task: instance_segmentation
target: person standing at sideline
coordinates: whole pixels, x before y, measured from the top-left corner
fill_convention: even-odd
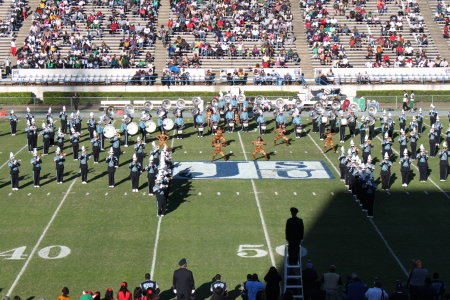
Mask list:
[[[266,282],[266,286],[265,290],[266,300],[276,300],[279,298],[280,294],[280,282],[282,281],[282,277],[274,266],[272,266],[269,270],[267,274],[265,275],[264,280]]]
[[[423,264],[421,260],[417,260],[413,262],[413,267],[409,274],[409,279],[408,277],[407,285],[409,288],[410,296],[410,300],[416,300],[420,298],[420,294],[421,290],[425,284],[425,279],[427,278],[428,274],[428,269],[424,268]]]
[[[339,293],[339,289],[342,284],[342,280],[340,275],[336,272],[336,267],[337,266],[331,265],[329,269],[329,272],[323,274],[322,280],[324,291],[325,289],[326,296],[326,300],[337,300],[338,298]]]
[[[71,300],[71,298],[69,296],[69,289],[67,287],[63,287],[61,290],[61,294],[62,295],[58,296],[57,300]]]
[[[288,244],[288,261],[290,265],[294,265],[298,264],[299,260],[300,248],[300,244],[304,237],[304,227],[303,220],[297,217],[298,209],[293,206],[290,210],[292,217],[287,220],[286,225],[285,233]]]
[[[382,285],[380,281],[378,280],[377,279],[374,283],[374,287],[373,288],[369,288],[365,294],[366,298],[369,300],[387,300],[388,298],[388,293],[384,290],[382,289]]]
[[[174,271],[173,278],[173,290],[178,300],[189,300],[195,292],[195,286],[194,279],[192,271],[187,269],[187,262],[185,258],[184,258],[179,261],[178,265],[181,267],[178,270]]]

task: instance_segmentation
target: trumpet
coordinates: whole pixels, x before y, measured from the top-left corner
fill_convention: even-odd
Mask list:
[[[66,156],[66,153],[65,152],[61,152],[57,155],[62,156]]]

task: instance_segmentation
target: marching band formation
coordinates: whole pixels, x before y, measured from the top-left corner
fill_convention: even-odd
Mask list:
[[[39,188],[42,156],[49,155],[49,147],[56,146],[54,161],[57,175],[57,184],[63,182],[65,156],[64,150],[67,135],[73,151],[73,159],[79,161],[82,183],[88,183],[88,162],[92,157],[95,165],[99,163],[99,153],[105,149],[105,140],[109,140],[111,144],[106,161],[110,188],[115,186],[114,175],[119,163],[122,152],[121,146],[128,147],[130,143],[130,137],[136,135],[133,159],[129,166],[133,192],[138,191],[140,173],[145,171],[148,175],[149,193],[156,195],[161,208],[157,214],[163,215],[166,207],[168,188],[171,177],[171,150],[167,142],[171,138],[165,133],[174,129],[174,138],[183,140],[185,124],[183,114],[187,108],[186,101],[179,99],[171,111],[171,100],[164,100],[156,112],[156,121],[149,112],[154,109],[152,101],[145,102],[139,120],[134,120],[134,107],[130,105],[125,106],[120,128],[116,129],[113,123],[114,107],[108,107],[97,120],[92,112],[86,122],[92,149],[89,154],[83,145],[80,155],[80,138],[82,119],[79,111],[68,114],[64,106],[59,115],[60,126],[57,131],[50,107],[41,128],[36,126],[33,114],[27,109],[25,130],[27,135],[28,151],[32,154],[33,178],[34,186]],[[373,216],[373,205],[374,193],[377,188],[374,178],[375,166],[372,162],[373,139],[379,131],[382,137],[381,152],[383,159],[379,164],[382,190],[389,190],[396,122],[390,113],[383,112],[376,127],[377,120],[376,115],[380,109],[378,103],[369,100],[365,115],[357,115],[358,108],[356,104],[343,103],[335,99],[333,101],[323,100],[317,101],[309,113],[312,123],[312,133],[318,133],[321,140],[325,140],[323,151],[332,150],[337,153],[337,147],[333,141],[333,136],[339,134],[339,140],[342,144],[347,137],[351,137],[350,148],[346,150],[341,146],[341,154],[338,158],[341,178],[369,216]],[[213,138],[211,145],[215,148],[212,160],[219,154],[226,160],[228,159],[222,149],[228,143],[222,133],[237,131],[248,132],[251,119],[255,120],[260,137],[255,141],[251,141],[255,148],[252,154],[255,160],[260,152],[265,159],[269,159],[267,152],[262,148],[268,144],[261,139],[266,133],[267,125],[266,116],[268,111],[273,111],[276,125],[275,131],[274,146],[280,140],[284,141],[286,146],[290,146],[290,139],[285,135],[288,122],[286,116],[290,116],[295,138],[302,138],[303,124],[301,113],[304,109],[302,101],[298,100],[290,106],[282,99],[269,101],[263,97],[256,97],[251,104],[243,94],[235,95],[221,93],[205,106],[198,96],[192,100],[193,107],[191,111],[198,137],[203,138],[207,131]],[[429,113],[430,125],[429,136],[429,151],[422,145],[416,145],[423,132],[424,115],[421,108],[414,114],[408,124],[405,110],[398,117],[400,134],[398,140],[399,146],[402,186],[407,186],[409,182],[411,164],[416,159],[421,183],[428,179],[428,159],[438,156],[440,169],[440,181],[447,180],[450,136],[450,127],[445,131],[435,108],[432,104]],[[22,163],[11,154],[9,164],[11,175],[11,183],[13,190],[19,189],[19,168]],[[145,149],[151,133],[157,132],[158,143],[153,142],[148,165],[144,166]],[[11,110],[10,119],[11,134],[16,136],[18,117]],[[43,154],[38,154],[36,148],[40,134],[43,142]],[[356,146],[353,139],[359,134],[360,147]],[[441,136],[443,132],[446,138],[441,147]],[[168,117],[169,112],[173,112],[174,120]]]

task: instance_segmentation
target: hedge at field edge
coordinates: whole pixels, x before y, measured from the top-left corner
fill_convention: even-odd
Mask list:
[[[393,90],[379,91],[381,90],[373,91],[361,91],[361,90],[356,92],[357,97],[358,96],[403,96],[404,91],[402,90]],[[405,89],[405,91],[409,94],[410,94],[412,90],[416,96],[421,95],[427,96],[430,95],[450,95],[450,90],[439,91],[431,90],[415,90]]]
[[[13,105],[32,104],[33,102],[33,96],[32,92],[3,92],[1,93],[0,94],[0,104],[3,105]]]

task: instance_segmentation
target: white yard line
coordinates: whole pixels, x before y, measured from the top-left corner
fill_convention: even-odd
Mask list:
[[[153,250],[153,254],[151,266],[150,273],[151,278],[153,278],[155,268],[156,264],[157,252],[159,241],[160,232],[161,224],[163,218],[159,216],[158,220],[155,239]],[[175,141],[174,136],[176,135],[176,131],[174,129],[174,134],[172,137],[171,146],[170,144],[170,149],[173,149],[174,139]]]
[[[21,151],[27,147],[27,144],[26,144],[14,154],[15,156],[19,154]],[[8,159],[7,161],[3,163],[0,167],[1,170],[9,161]]]
[[[382,233],[377,226],[373,220],[374,219],[369,219],[370,222],[377,233],[394,259],[405,274],[407,277],[408,275],[404,266],[401,262],[398,257],[392,249]],[[317,147],[319,151],[328,161],[334,169],[336,171],[338,178],[340,175],[340,173],[338,169],[325,154],[313,138],[308,134],[309,137],[316,146]]]
[[[153,256],[151,266],[150,275],[153,280],[153,278],[156,262],[157,252],[159,240],[161,223],[163,218],[159,217],[157,225],[156,235],[155,240],[153,251]]]
[[[375,230],[376,231],[390,253],[393,257],[394,259],[400,267],[404,274],[404,275],[408,277],[408,273],[406,269],[388,243],[381,232],[378,227],[373,220],[374,219],[369,219],[369,221]]]
[[[264,234],[268,249],[272,265],[275,266],[275,261],[273,252],[267,228],[263,214],[258,194],[255,183],[253,179],[250,179],[251,182],[257,207],[258,209],[261,222],[263,229]],[[239,140],[241,145],[245,160],[248,161],[248,159],[244,145],[239,131],[238,132]]]
[[[44,238],[53,222],[57,216],[60,210],[71,190],[75,183],[77,179],[78,178],[75,178],[70,185],[59,204],[54,212],[52,216],[36,243],[27,259],[24,264],[22,268],[9,289],[7,293],[7,296],[11,296],[11,295],[19,281],[22,276],[26,270],[29,264]]]
[[[450,195],[446,192],[438,185],[437,185],[429,176],[427,180],[431,182],[437,189],[445,195],[447,199],[450,199]],[[401,158],[399,152],[395,149],[392,146],[392,150]],[[412,166],[418,171],[419,171],[418,167],[415,165],[411,163]],[[377,137],[381,142],[382,140],[378,135]]]

